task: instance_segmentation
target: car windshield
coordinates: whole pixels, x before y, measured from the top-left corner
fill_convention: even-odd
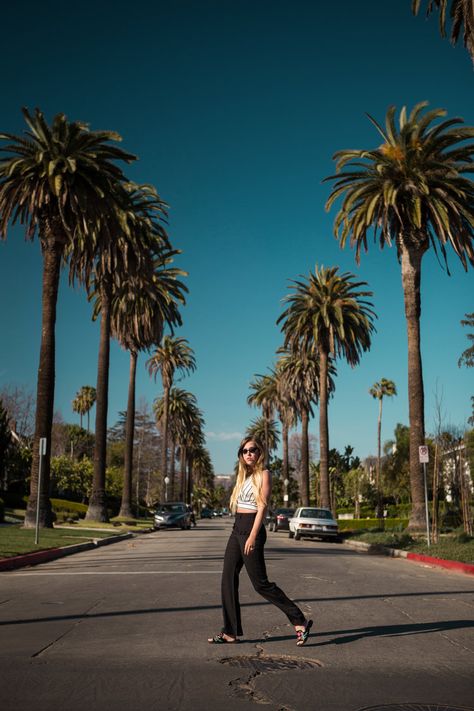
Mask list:
[[[294,509],[286,508],[280,508],[276,510],[276,514],[290,515],[291,516],[293,515],[295,510]]]
[[[325,509],[311,508],[305,508],[307,509],[302,509],[300,513],[300,517],[304,518],[333,519],[331,512]]]
[[[157,512],[172,513],[183,512],[185,507],[181,504],[164,504],[159,506],[158,505]]]

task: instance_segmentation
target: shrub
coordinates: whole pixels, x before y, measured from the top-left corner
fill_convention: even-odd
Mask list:
[[[362,519],[342,520],[338,520],[339,529],[342,531],[383,531],[392,530],[403,531],[408,525],[408,519],[395,518],[389,519],[384,519],[382,525],[380,519],[374,518],[370,519]]]
[[[82,503],[69,501],[62,499],[51,499],[51,504],[54,512],[58,516],[62,516],[64,515],[69,516],[77,514],[77,519],[85,517],[88,507],[87,505]]]

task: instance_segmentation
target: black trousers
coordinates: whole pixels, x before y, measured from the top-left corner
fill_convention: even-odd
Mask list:
[[[276,584],[268,580],[264,556],[264,545],[266,541],[266,528],[262,525],[257,535],[254,550],[248,555],[244,555],[244,546],[254,523],[256,514],[240,514],[236,513],[234,526],[225,551],[221,590],[224,623],[222,632],[231,636],[239,636],[243,635],[239,598],[239,574],[244,565],[251,581],[255,589],[261,596],[281,609],[293,625],[305,625],[305,616],[295,603],[291,601]]]

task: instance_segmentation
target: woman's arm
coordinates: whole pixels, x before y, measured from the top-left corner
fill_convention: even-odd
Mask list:
[[[261,526],[262,525],[271,495],[271,473],[267,470],[263,470],[262,497],[268,503],[260,506],[259,505],[253,526],[244,546],[244,554],[249,555],[252,551],[255,545],[256,537]]]

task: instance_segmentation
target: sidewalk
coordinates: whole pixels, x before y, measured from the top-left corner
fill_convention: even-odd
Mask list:
[[[413,562],[442,568],[470,575],[474,575],[474,565],[451,560],[442,559],[422,554],[413,553],[411,552],[387,547],[380,544],[372,544],[360,541],[354,541],[346,540],[345,544],[361,552],[365,552],[371,555],[383,555],[391,557],[395,557],[404,558]]]

